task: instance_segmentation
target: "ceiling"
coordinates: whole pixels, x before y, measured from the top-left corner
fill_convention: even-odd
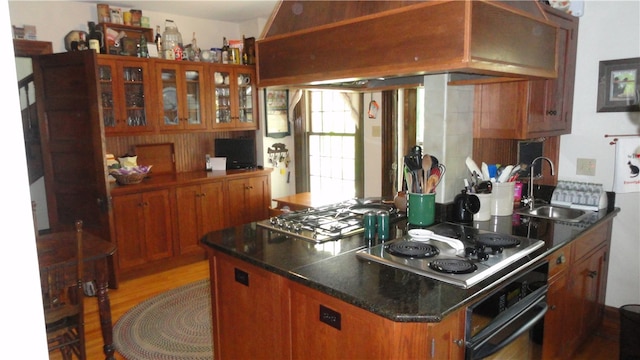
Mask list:
[[[111,7],[121,7],[125,9],[138,9],[192,17],[218,21],[241,22],[258,18],[269,18],[275,6],[280,0],[210,0],[188,1],[172,1],[138,0],[126,1],[120,1],[108,2]],[[105,1],[82,0],[82,2],[99,3],[104,3]]]

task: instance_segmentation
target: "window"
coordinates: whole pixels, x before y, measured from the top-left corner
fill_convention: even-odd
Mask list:
[[[337,91],[315,90],[307,92],[309,113],[308,152],[310,191],[314,193],[325,193],[342,198],[356,197],[356,135],[359,116],[357,112],[359,96]]]

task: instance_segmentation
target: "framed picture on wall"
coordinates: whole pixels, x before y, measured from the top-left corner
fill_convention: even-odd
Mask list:
[[[282,90],[264,89],[265,101],[265,116],[266,118],[265,125],[266,137],[281,138],[290,135],[290,128],[288,116],[288,90]]]
[[[599,78],[598,91],[597,112],[625,112],[640,111],[640,89],[638,86],[638,77],[640,74],[640,58],[630,58],[626,59],[604,61],[600,61],[599,68]]]

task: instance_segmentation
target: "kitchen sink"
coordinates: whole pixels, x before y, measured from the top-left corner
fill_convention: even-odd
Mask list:
[[[588,216],[590,212],[588,211],[577,209],[552,205],[543,205],[531,209],[527,207],[521,208],[515,211],[517,214],[560,221],[573,222],[580,222],[584,217]]]

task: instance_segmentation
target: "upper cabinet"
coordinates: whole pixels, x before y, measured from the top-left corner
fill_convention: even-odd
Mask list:
[[[558,69],[558,78],[549,80],[542,80],[520,81],[477,85],[475,91],[475,99],[474,138],[515,139],[527,139],[539,137],[563,135],[571,132],[576,53],[577,49],[578,19],[568,14],[559,11],[547,6],[544,10],[548,18],[559,26],[557,39]]]
[[[258,128],[257,119],[256,78],[254,69],[243,66],[237,66],[215,67],[210,68],[209,84],[212,97],[209,102],[212,107],[213,129],[241,129],[246,130]]]
[[[97,62],[101,101],[102,117],[106,134],[114,134],[150,132],[154,131],[153,107],[149,101],[153,84],[148,60],[134,58],[110,56],[100,56]]]
[[[255,66],[213,64],[200,62],[176,61],[157,59],[143,59],[125,56],[97,55],[97,75],[99,82],[99,105],[106,136],[134,135],[172,132],[253,130],[258,128],[258,113]]]
[[[205,66],[200,64],[187,62],[165,61],[158,61],[154,64],[158,91],[156,95],[158,99],[158,111],[162,115],[158,117],[160,130],[207,130],[205,105]]]

